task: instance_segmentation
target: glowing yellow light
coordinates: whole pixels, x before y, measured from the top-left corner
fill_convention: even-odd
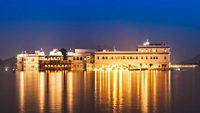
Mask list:
[[[142,44],[144,45],[145,46],[146,46],[150,44],[149,40],[148,40]]]

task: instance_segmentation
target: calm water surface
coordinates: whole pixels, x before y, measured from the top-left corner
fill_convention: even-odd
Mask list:
[[[200,70],[175,71],[131,71],[133,72],[125,71],[110,71],[82,72],[84,71],[76,72],[41,72],[33,71],[15,72],[17,73],[0,71],[0,113],[200,113]]]

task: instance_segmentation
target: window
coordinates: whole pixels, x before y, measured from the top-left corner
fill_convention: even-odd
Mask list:
[[[104,59],[104,57],[101,58]]]
[[[34,62],[34,58],[33,57],[32,62]]]
[[[81,58],[80,56],[80,60],[83,60],[82,56]]]
[[[148,59],[147,55],[146,58],[147,59]]]
[[[97,58],[99,61],[99,56]]]
[[[136,59],[138,59],[138,56],[136,56]]]
[[[162,64],[162,67],[167,67],[167,65],[166,64]]]
[[[132,59],[132,56],[130,56],[130,59]]]
[[[143,59],[143,56],[140,58]]]
[[[165,61],[167,58],[165,55],[164,57]]]

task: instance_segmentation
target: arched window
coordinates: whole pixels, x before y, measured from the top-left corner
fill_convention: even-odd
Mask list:
[[[113,56],[110,58],[113,59]]]
[[[126,59],[124,55],[123,58],[124,59]]]
[[[82,56],[81,58],[80,56],[80,60],[83,60]]]

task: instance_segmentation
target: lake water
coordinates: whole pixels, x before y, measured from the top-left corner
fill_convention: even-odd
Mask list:
[[[34,71],[14,72],[6,72],[2,70],[0,72],[0,113],[200,113],[200,72],[199,68],[194,70],[174,71],[131,71],[133,72],[125,71],[92,71],[88,72],[84,71],[76,72],[38,72]]]

